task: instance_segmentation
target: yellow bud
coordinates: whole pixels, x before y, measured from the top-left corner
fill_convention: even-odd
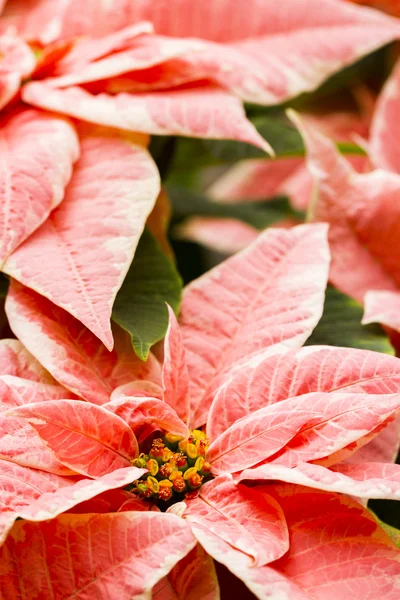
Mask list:
[[[190,467],[192,468],[187,469],[184,474],[183,476],[185,480],[187,480],[191,478],[191,477],[197,473],[197,471],[195,467]]]
[[[159,481],[159,487],[162,488],[166,488],[164,487],[171,488],[173,485],[173,483],[167,479],[166,479]]]
[[[193,459],[197,457],[198,453],[197,454],[197,449],[195,445],[190,443],[187,443],[186,449],[186,453],[189,458]]]
[[[205,461],[204,457],[200,456],[201,457],[198,457],[195,463],[194,467],[196,470],[197,471],[201,471],[203,467]]]
[[[158,493],[159,489],[159,482],[154,477],[150,476],[148,476],[146,482],[147,486],[154,494]]]
[[[147,461],[146,466],[150,473],[152,477],[156,476],[159,470],[159,466],[157,461],[155,459],[151,459]]]

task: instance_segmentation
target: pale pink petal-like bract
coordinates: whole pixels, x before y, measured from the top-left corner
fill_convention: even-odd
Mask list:
[[[186,352],[190,381],[190,395],[192,406],[192,427],[204,424],[215,391],[214,378],[224,372],[228,380],[231,369],[263,349],[269,348],[271,354],[277,351],[301,346],[310,334],[321,316],[329,264],[329,253],[326,241],[326,226],[303,225],[289,230],[271,229],[260,235],[257,240],[242,252],[227,260],[189,285],[186,289],[183,300],[180,321]]]
[[[130,466],[130,461],[138,455],[138,448],[136,439],[129,426],[119,417],[99,406],[79,400],[57,400],[27,405],[11,410],[9,414],[26,419],[35,429],[61,462],[76,472],[91,477],[97,478],[119,468]]]
[[[86,326],[112,351],[113,343],[110,321],[113,302],[130,266],[147,218],[153,207],[159,192],[159,178],[157,170],[147,150],[133,143],[129,135],[87,126],[81,134],[81,157],[75,168],[63,202],[50,216],[46,222],[8,259],[4,267],[5,272],[49,299],[69,312]]]
[[[39,594],[64,600],[73,596],[77,598],[149,598],[154,585],[168,573],[174,565],[191,551],[196,541],[187,523],[175,515],[149,511],[145,512],[121,512],[106,514],[64,515],[43,523],[31,523],[24,521],[16,523],[1,551],[0,595],[5,598],[14,598],[24,593],[33,598]],[[24,565],[23,573],[18,571],[14,556],[19,556]]]
[[[44,222],[51,212],[63,199],[65,187],[71,176],[73,163],[77,160],[79,153],[78,139],[74,128],[71,123],[60,117],[53,116],[34,110],[27,110],[14,113],[3,118],[1,125],[0,140],[0,192],[1,200],[0,265],[4,262],[15,249],[36,229]]]

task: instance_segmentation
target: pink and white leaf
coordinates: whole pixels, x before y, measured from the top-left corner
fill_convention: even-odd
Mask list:
[[[271,592],[278,598],[284,600],[311,600],[311,597],[288,578],[268,566],[255,567],[252,558],[246,553],[239,551],[223,540],[201,524],[193,522],[191,525],[193,532],[198,541],[210,556],[227,567],[234,575],[244,582],[248,589],[260,600],[271,600]]]
[[[77,481],[73,478],[68,478],[38,470],[29,468],[15,464],[7,460],[0,459],[0,546],[4,541],[8,532],[17,517],[19,512],[34,502],[44,493],[52,493],[62,487],[71,486]]]
[[[163,389],[160,385],[149,380],[137,380],[121,385],[114,389],[110,397],[111,402],[124,399],[128,397],[144,397],[155,398],[159,400],[163,400]],[[150,355],[150,360],[152,360],[152,355]]]
[[[102,406],[118,416],[126,422],[132,430],[134,430],[146,424],[152,424],[159,428],[179,436],[186,438],[189,436],[189,431],[186,425],[178,416],[174,409],[165,402],[156,398],[142,397],[130,397],[114,400]]]
[[[397,63],[391,75],[387,81],[377,100],[376,106],[371,125],[369,146],[371,159],[376,166],[385,170],[400,174],[399,148],[400,130],[397,116],[400,105],[400,63]]]
[[[13,113],[3,118],[1,125],[0,144],[0,190],[3,200],[1,204],[0,255],[0,263],[3,264],[12,252],[36,229],[44,222],[51,212],[63,199],[65,188],[71,176],[73,163],[77,160],[79,153],[78,139],[73,125],[63,118],[50,115],[34,110],[26,110]]]
[[[26,520],[37,522],[52,519],[69,510],[81,503],[92,499],[105,492],[123,487],[132,483],[141,477],[147,471],[144,469],[139,469],[135,467],[124,468],[118,469],[95,480],[82,479],[73,484],[58,490],[51,492],[44,493],[29,505],[19,510],[17,516]]]
[[[277,559],[287,551],[289,544],[288,534],[284,517],[279,505],[266,494],[260,494],[256,490],[234,483],[231,475],[222,475],[202,486],[198,497],[189,502],[184,516],[188,521],[200,524],[235,548],[253,557],[254,565],[260,566]]]
[[[212,463],[214,473],[235,472],[268,460],[289,466],[294,466],[300,462],[322,460],[326,463],[333,464],[342,460],[372,439],[389,422],[394,419],[400,408],[400,398],[399,394],[377,395],[372,394],[330,393],[316,392],[285,400],[262,408],[238,420],[211,444],[207,454],[207,460]]]
[[[30,351],[52,374],[62,385],[81,397],[96,404],[103,404],[109,401],[113,389],[130,381],[136,376],[138,380],[150,378],[154,381],[160,381],[160,366],[154,356],[150,355],[148,362],[144,363],[138,359],[134,352],[128,335],[117,327],[114,331],[116,347],[111,353],[103,345],[91,332],[72,316],[32,290],[12,280],[6,302],[6,309],[9,322],[14,332]]]
[[[48,219],[7,261],[4,267],[5,272],[66,310],[85,325],[112,351],[113,343],[110,321],[113,302],[131,263],[148,215],[152,209],[159,191],[159,176],[151,157],[143,147],[135,144],[129,134],[118,134],[98,128],[88,127],[81,129],[81,158],[77,164],[62,204]]]
[[[195,216],[185,220],[185,222],[174,228],[174,237],[188,241],[195,242],[210,249],[227,255],[231,255],[244,249],[257,238],[260,232],[254,227],[248,224],[238,220],[229,218],[219,218]]]
[[[204,423],[215,391],[214,378],[224,373],[228,379],[232,368],[248,359],[262,349],[268,349],[271,353],[301,346],[317,323],[322,313],[324,294],[329,265],[329,253],[326,241],[326,226],[303,225],[290,230],[272,229],[260,235],[256,241],[244,251],[227,260],[188,286],[183,297],[180,322],[185,346],[191,387],[190,392],[192,407],[191,426],[195,427]]]
[[[305,486],[320,490],[331,491],[368,499],[377,498],[400,500],[400,465],[379,463],[347,464],[336,464],[329,469],[319,465],[304,462],[298,464],[292,468],[283,465],[267,464],[243,471],[240,476],[240,481],[249,481],[276,480]]]
[[[283,558],[270,565],[273,570],[289,580],[310,598],[317,600],[331,600],[351,594],[355,598],[359,597],[368,600],[373,600],[383,592],[391,600],[396,600],[399,592],[400,568],[400,558],[398,550],[391,540],[366,509],[346,496],[331,493],[317,492],[308,488],[282,484],[266,486],[266,491],[275,497],[283,509],[291,536],[290,550]],[[294,594],[291,598],[298,598]]]
[[[81,401],[71,400],[58,400],[23,406],[12,410],[9,414],[26,419],[62,463],[76,472],[90,477],[97,478],[120,468],[130,466],[130,461],[138,455],[138,448],[136,439],[129,426],[119,417],[99,406]]]
[[[50,374],[23,345],[19,340],[13,339],[2,339],[0,342],[0,371],[1,375],[7,375],[38,382],[51,384],[55,381]]]
[[[195,548],[184,558],[178,562],[165,579],[161,580],[153,590],[153,598],[159,600],[219,600],[220,596],[217,576],[212,558],[206,553],[200,544],[196,544]]]
[[[299,126],[304,137],[308,153],[308,164],[318,190],[318,200],[313,208],[312,214],[313,220],[329,222],[329,240],[332,256],[330,279],[340,290],[362,302],[366,293],[371,290],[393,292],[397,291],[400,283],[400,256],[397,243],[400,226],[400,213],[398,200],[400,196],[400,176],[386,171],[377,170],[367,174],[357,174],[339,153],[334,144],[319,132],[293,117]]]
[[[29,380],[9,375],[0,375],[0,413],[5,411],[14,406],[17,406],[50,400],[73,398],[75,396],[63,387],[59,385],[48,384]]]
[[[270,355],[268,351],[262,351],[251,359],[226,382],[221,376],[221,384],[210,408],[207,424],[207,434],[211,440],[215,439],[239,419],[263,407],[290,398],[313,392],[320,392],[382,394],[394,393],[398,391],[400,384],[400,361],[396,358],[375,352],[345,348],[317,346],[311,346],[306,348]]]
[[[164,401],[176,411],[180,418],[187,422],[189,421],[190,402],[189,401],[189,380],[186,359],[186,355],[181,332],[173,310],[168,305],[169,323],[164,342],[164,358],[162,372],[163,396]]]
[[[241,101],[230,93],[211,85],[202,85],[185,89],[137,94],[120,93],[115,96],[104,94],[93,95],[82,88],[76,87],[57,89],[40,82],[32,82],[23,89],[24,100],[28,103],[95,124],[131,131],[143,132],[158,135],[176,135],[205,138],[232,139],[255,145],[270,153],[269,146],[246,117]]]
[[[16,464],[44,471],[58,475],[69,475],[73,472],[59,460],[34,429],[23,419],[0,414],[0,458]]]
[[[1,58],[0,67],[0,109],[3,109],[14,96],[18,93],[22,79],[29,76],[35,68],[36,61],[33,52],[23,40],[11,34],[0,35],[0,54]],[[2,8],[0,3],[0,13]]]
[[[1,553],[0,592],[1,597],[17,597],[23,593],[31,597],[52,594],[59,599],[93,597],[146,598],[151,596],[151,590],[158,581],[167,575],[171,568],[192,550],[196,541],[187,523],[175,515],[151,512],[121,512],[106,514],[64,515],[43,523],[31,523],[23,520],[15,524]],[[15,557],[24,564],[24,571],[20,574],[15,561]]]

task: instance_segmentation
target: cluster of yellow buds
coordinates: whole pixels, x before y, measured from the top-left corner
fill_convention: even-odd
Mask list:
[[[205,461],[205,456],[209,443],[204,433],[199,430],[193,430],[188,438],[184,439],[168,432],[162,437],[154,439],[148,454],[142,453],[132,461],[133,465],[141,468],[145,468],[149,471],[136,482],[134,490],[141,497],[156,502],[160,500],[164,503],[170,501],[175,502],[195,496],[201,486],[206,480],[211,478],[211,465]]]

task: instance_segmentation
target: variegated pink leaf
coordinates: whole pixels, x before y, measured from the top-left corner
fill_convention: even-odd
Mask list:
[[[177,135],[203,138],[232,139],[255,145],[270,153],[270,147],[246,118],[242,103],[230,93],[210,85],[206,85],[171,91],[137,94],[122,93],[115,96],[104,94],[93,95],[82,88],[74,87],[63,89],[55,89],[44,83],[33,82],[24,88],[24,98],[26,102],[89,122],[131,131],[136,131],[159,135]]]
[[[357,174],[339,153],[331,141],[315,130],[299,121],[293,116],[301,129],[308,151],[308,163],[318,190],[318,200],[314,207],[312,219],[330,223],[329,238],[332,260],[330,279],[342,291],[362,302],[366,292],[374,290],[397,291],[400,281],[400,254],[398,248],[398,233],[400,229],[400,177],[396,174],[378,170],[365,174]]]
[[[244,251],[229,259],[187,287],[184,295],[180,320],[186,352],[191,387],[190,396],[192,409],[191,426],[195,427],[205,423],[208,410],[215,391],[214,378],[224,372],[227,378],[232,367],[252,356],[264,348],[273,353],[281,349],[302,346],[321,316],[329,262],[325,226],[304,225],[288,230],[272,229],[260,235],[256,241]]]
[[[180,419],[174,409],[165,402],[156,398],[144,397],[135,398],[131,397],[112,401],[104,405],[104,408],[123,419],[129,426],[133,430],[146,424],[153,424],[158,427],[179,436],[187,438],[190,435],[188,429],[184,422]]]
[[[45,114],[35,110],[25,110],[4,117],[1,124],[0,143],[0,179],[1,211],[0,264],[36,229],[43,223],[50,213],[63,199],[65,187],[71,176],[73,163],[78,158],[79,150],[77,135],[72,125],[62,118]]]
[[[188,219],[182,224],[176,227],[174,231],[174,237],[198,243],[205,247],[227,255],[233,254],[244,249],[257,238],[260,232],[254,227],[240,220],[228,218],[219,218],[195,216]],[[279,222],[275,224],[279,226]]]
[[[7,105],[10,100],[16,95],[19,89],[22,79],[29,76],[34,69],[36,61],[33,52],[25,42],[14,35],[7,34],[0,36],[0,54],[1,58],[0,65],[0,109]],[[0,2],[0,14],[2,8]]]
[[[312,600],[310,596],[287,578],[278,572],[268,566],[255,567],[252,559],[248,554],[239,551],[223,540],[201,524],[193,522],[191,525],[193,533],[202,546],[215,560],[224,565],[237,577],[242,580],[255,596],[258,600],[271,600],[271,593],[274,593],[277,598],[284,600]]]
[[[361,463],[370,462],[391,463],[395,462],[400,449],[400,417],[397,418],[384,427],[378,435],[365,445],[358,449],[356,453],[349,456],[345,461],[349,463]]]
[[[7,416],[0,414],[0,459],[9,461],[16,464],[60,475],[70,475],[72,471],[60,461],[48,447],[35,430],[24,419]]]
[[[384,394],[397,392],[400,386],[400,360],[380,353],[355,349],[318,346],[311,346],[299,350],[295,350],[270,356],[268,352],[261,352],[249,361],[226,382],[221,377],[221,385],[211,405],[207,423],[207,434],[211,440],[215,439],[240,418],[268,405],[290,398],[313,392]]]
[[[97,38],[85,37],[76,40],[69,52],[56,64],[55,69],[58,76],[73,72],[81,72],[88,64],[97,64],[105,59],[131,47],[140,35],[153,32],[153,28],[150,22],[144,22],[128,26],[114,33]],[[96,77],[101,79],[104,77]]]
[[[129,134],[120,134],[100,128],[81,128],[81,158],[76,166],[63,203],[49,218],[6,262],[4,271],[66,310],[83,323],[112,351],[113,343],[110,321],[113,302],[129,268],[148,215],[151,211],[159,192],[159,178],[157,170],[150,156],[144,148],[135,144]]]
[[[166,578],[160,581],[153,590],[153,599],[158,600],[219,600],[220,596],[217,576],[212,558],[206,553],[200,544],[196,544],[195,548],[184,558],[178,562]]]
[[[24,346],[19,340],[13,339],[2,339],[0,342],[0,371],[1,375],[8,375],[49,384],[54,383],[54,379]]]
[[[373,462],[361,464],[336,464],[329,469],[319,465],[307,463],[300,463],[292,468],[282,465],[266,464],[256,468],[245,470],[240,476],[240,481],[249,480],[277,480],[306,486],[311,488],[342,493],[368,499],[377,498],[400,500],[400,465]]]
[[[281,193],[283,193],[282,186],[287,179],[301,167],[303,163],[303,159],[298,157],[294,158],[290,157],[271,161],[263,159],[252,159],[240,161],[236,164],[213,183],[208,190],[209,195],[221,203],[234,203],[248,201],[265,200]]]
[[[184,515],[187,520],[202,525],[235,548],[253,557],[254,565],[260,566],[277,559],[287,551],[289,544],[288,534],[283,513],[277,503],[271,500],[268,494],[261,494],[254,490],[233,482],[232,475],[222,475],[203,485],[197,498],[189,502]]]
[[[378,98],[371,126],[369,149],[372,160],[376,166],[395,173],[400,173],[399,147],[400,141],[400,130],[397,116],[400,105],[400,61],[394,69]]]
[[[118,386],[111,394],[110,401],[115,401],[124,399],[128,397],[144,397],[155,398],[159,400],[163,400],[163,388],[158,384],[148,380],[137,380]],[[152,355],[150,355],[150,360],[152,359]]]
[[[119,417],[99,406],[81,401],[71,400],[58,400],[23,406],[12,410],[9,414],[26,419],[35,429],[61,462],[76,472],[91,477],[97,478],[119,468],[130,466],[130,460],[136,457],[138,453],[137,441],[129,426]]]
[[[18,512],[26,507],[39,498],[41,494],[54,492],[61,487],[71,486],[77,481],[73,478],[63,477],[38,470],[21,466],[0,458],[0,546],[4,541],[8,532],[18,515]]]
[[[365,308],[362,320],[362,324],[376,323],[380,323],[399,331],[400,329],[400,319],[399,315],[400,305],[400,285],[398,291],[368,291],[364,297],[364,306]]]
[[[286,556],[271,565],[274,576],[278,572],[298,587],[299,593],[306,593],[307,597],[317,600],[331,600],[349,595],[355,598],[374,600],[383,592],[389,600],[396,600],[398,596],[400,575],[400,556],[397,548],[367,510],[346,496],[322,492],[318,493],[314,490],[282,484],[275,486],[268,486],[264,489],[276,498],[283,510],[287,521],[291,537],[290,549]],[[294,594],[288,597],[298,600]]]
[[[24,593],[33,598],[39,595],[65,600],[73,598],[143,598],[150,597],[152,588],[161,579],[195,546],[196,541],[187,523],[173,515],[154,512],[121,512],[112,514],[64,515],[43,523],[32,523],[21,521],[15,524],[1,553],[0,585],[0,595],[5,598],[16,598]],[[24,564],[23,572],[19,571],[17,564]]]
[[[173,310],[168,305],[169,321],[168,329],[164,341],[164,358],[162,371],[163,397],[164,401],[174,409],[181,419],[188,422],[190,406],[189,399],[189,381],[186,360],[186,355],[181,332]]]
[[[293,467],[300,462],[320,460],[330,465],[342,460],[373,438],[385,424],[394,419],[400,408],[400,395],[396,394],[385,395],[317,392],[288,399],[255,411],[236,422],[212,443],[207,454],[207,459],[212,465],[214,473],[235,472],[255,465],[267,459]]]
[[[0,375],[0,413],[14,406],[17,406],[50,400],[74,398],[73,394],[61,386],[33,381],[9,375]]]
[[[113,329],[117,346],[110,353],[94,335],[72,316],[43,297],[13,281],[10,286],[6,302],[7,317],[14,332],[61,384],[81,397],[96,404],[103,404],[109,401],[112,390],[120,385],[131,382],[133,377],[160,381],[160,367],[157,360],[151,354],[147,363],[140,361],[134,352],[128,335],[118,328]]]
[[[19,509],[17,516],[29,521],[42,521],[51,519],[72,508],[81,503],[91,499],[107,491],[123,487],[133,482],[141,477],[147,471],[144,469],[139,469],[135,467],[120,468],[95,480],[83,479],[65,488],[51,492],[44,493],[29,505]]]

